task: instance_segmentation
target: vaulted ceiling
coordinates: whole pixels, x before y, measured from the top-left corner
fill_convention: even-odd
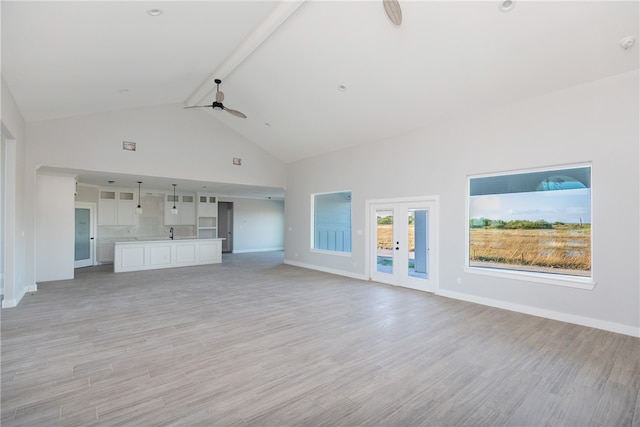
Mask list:
[[[400,134],[477,110],[508,104],[526,98],[633,70],[639,67],[638,43],[625,51],[619,43],[625,37],[639,38],[639,3],[635,1],[515,1],[510,12],[501,11],[502,1],[400,1],[404,21],[397,27],[386,17],[382,0],[346,1],[259,1],[94,1],[60,2],[2,1],[2,74],[27,122],[168,103],[211,104],[215,97],[214,78],[221,78],[225,106],[245,112],[247,120],[209,109],[193,110],[193,114],[204,114],[229,126],[275,156],[288,162]],[[155,8],[162,12],[157,17],[149,13]]]

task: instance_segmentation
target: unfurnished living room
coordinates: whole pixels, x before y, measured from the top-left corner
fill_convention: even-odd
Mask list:
[[[1,148],[0,152],[1,426],[319,426],[640,426],[640,3],[636,1],[436,1],[404,0],[123,1],[1,1]]]

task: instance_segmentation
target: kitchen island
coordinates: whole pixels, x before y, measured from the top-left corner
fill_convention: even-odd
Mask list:
[[[114,272],[122,272],[201,265],[220,263],[222,259],[222,238],[210,238],[206,239],[186,238],[188,239],[135,240],[115,242],[114,259]]]

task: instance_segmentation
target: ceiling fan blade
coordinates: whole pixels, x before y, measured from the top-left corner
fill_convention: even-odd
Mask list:
[[[387,15],[393,24],[400,26],[402,22],[402,11],[398,0],[383,0],[383,4]]]
[[[237,117],[243,118],[247,118],[247,116],[243,113],[236,110],[231,109],[224,107],[224,110]]]
[[[223,102],[224,98],[224,93],[222,91],[218,91],[217,93],[216,91],[216,102],[221,103]]]
[[[197,108],[212,108],[212,105],[202,105],[200,106],[187,106],[183,107],[184,109]]]

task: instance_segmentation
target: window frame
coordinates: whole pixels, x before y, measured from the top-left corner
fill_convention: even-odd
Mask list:
[[[519,169],[492,173],[472,174],[467,175],[466,180],[465,211],[465,249],[464,272],[479,275],[540,283],[589,290],[594,290],[596,283],[595,278],[593,242],[594,229],[593,202],[594,198],[593,185],[593,169],[591,161],[586,163],[564,164],[537,168]],[[552,175],[562,170],[584,168],[589,168],[591,195],[590,200],[590,236],[591,276],[582,276],[543,272],[527,271],[511,269],[484,267],[470,265],[470,216],[471,184],[472,180],[478,178],[494,177],[525,174],[530,173],[548,172]]]
[[[353,207],[352,200],[350,200],[350,221],[349,225],[350,239],[350,247],[349,251],[350,252],[315,248],[315,212],[316,196],[345,193],[349,193],[352,199],[353,192],[350,190],[340,190],[334,191],[312,193],[310,196],[311,203],[310,204],[311,208],[310,215],[310,252],[328,254],[346,257],[351,257],[353,252]]]

